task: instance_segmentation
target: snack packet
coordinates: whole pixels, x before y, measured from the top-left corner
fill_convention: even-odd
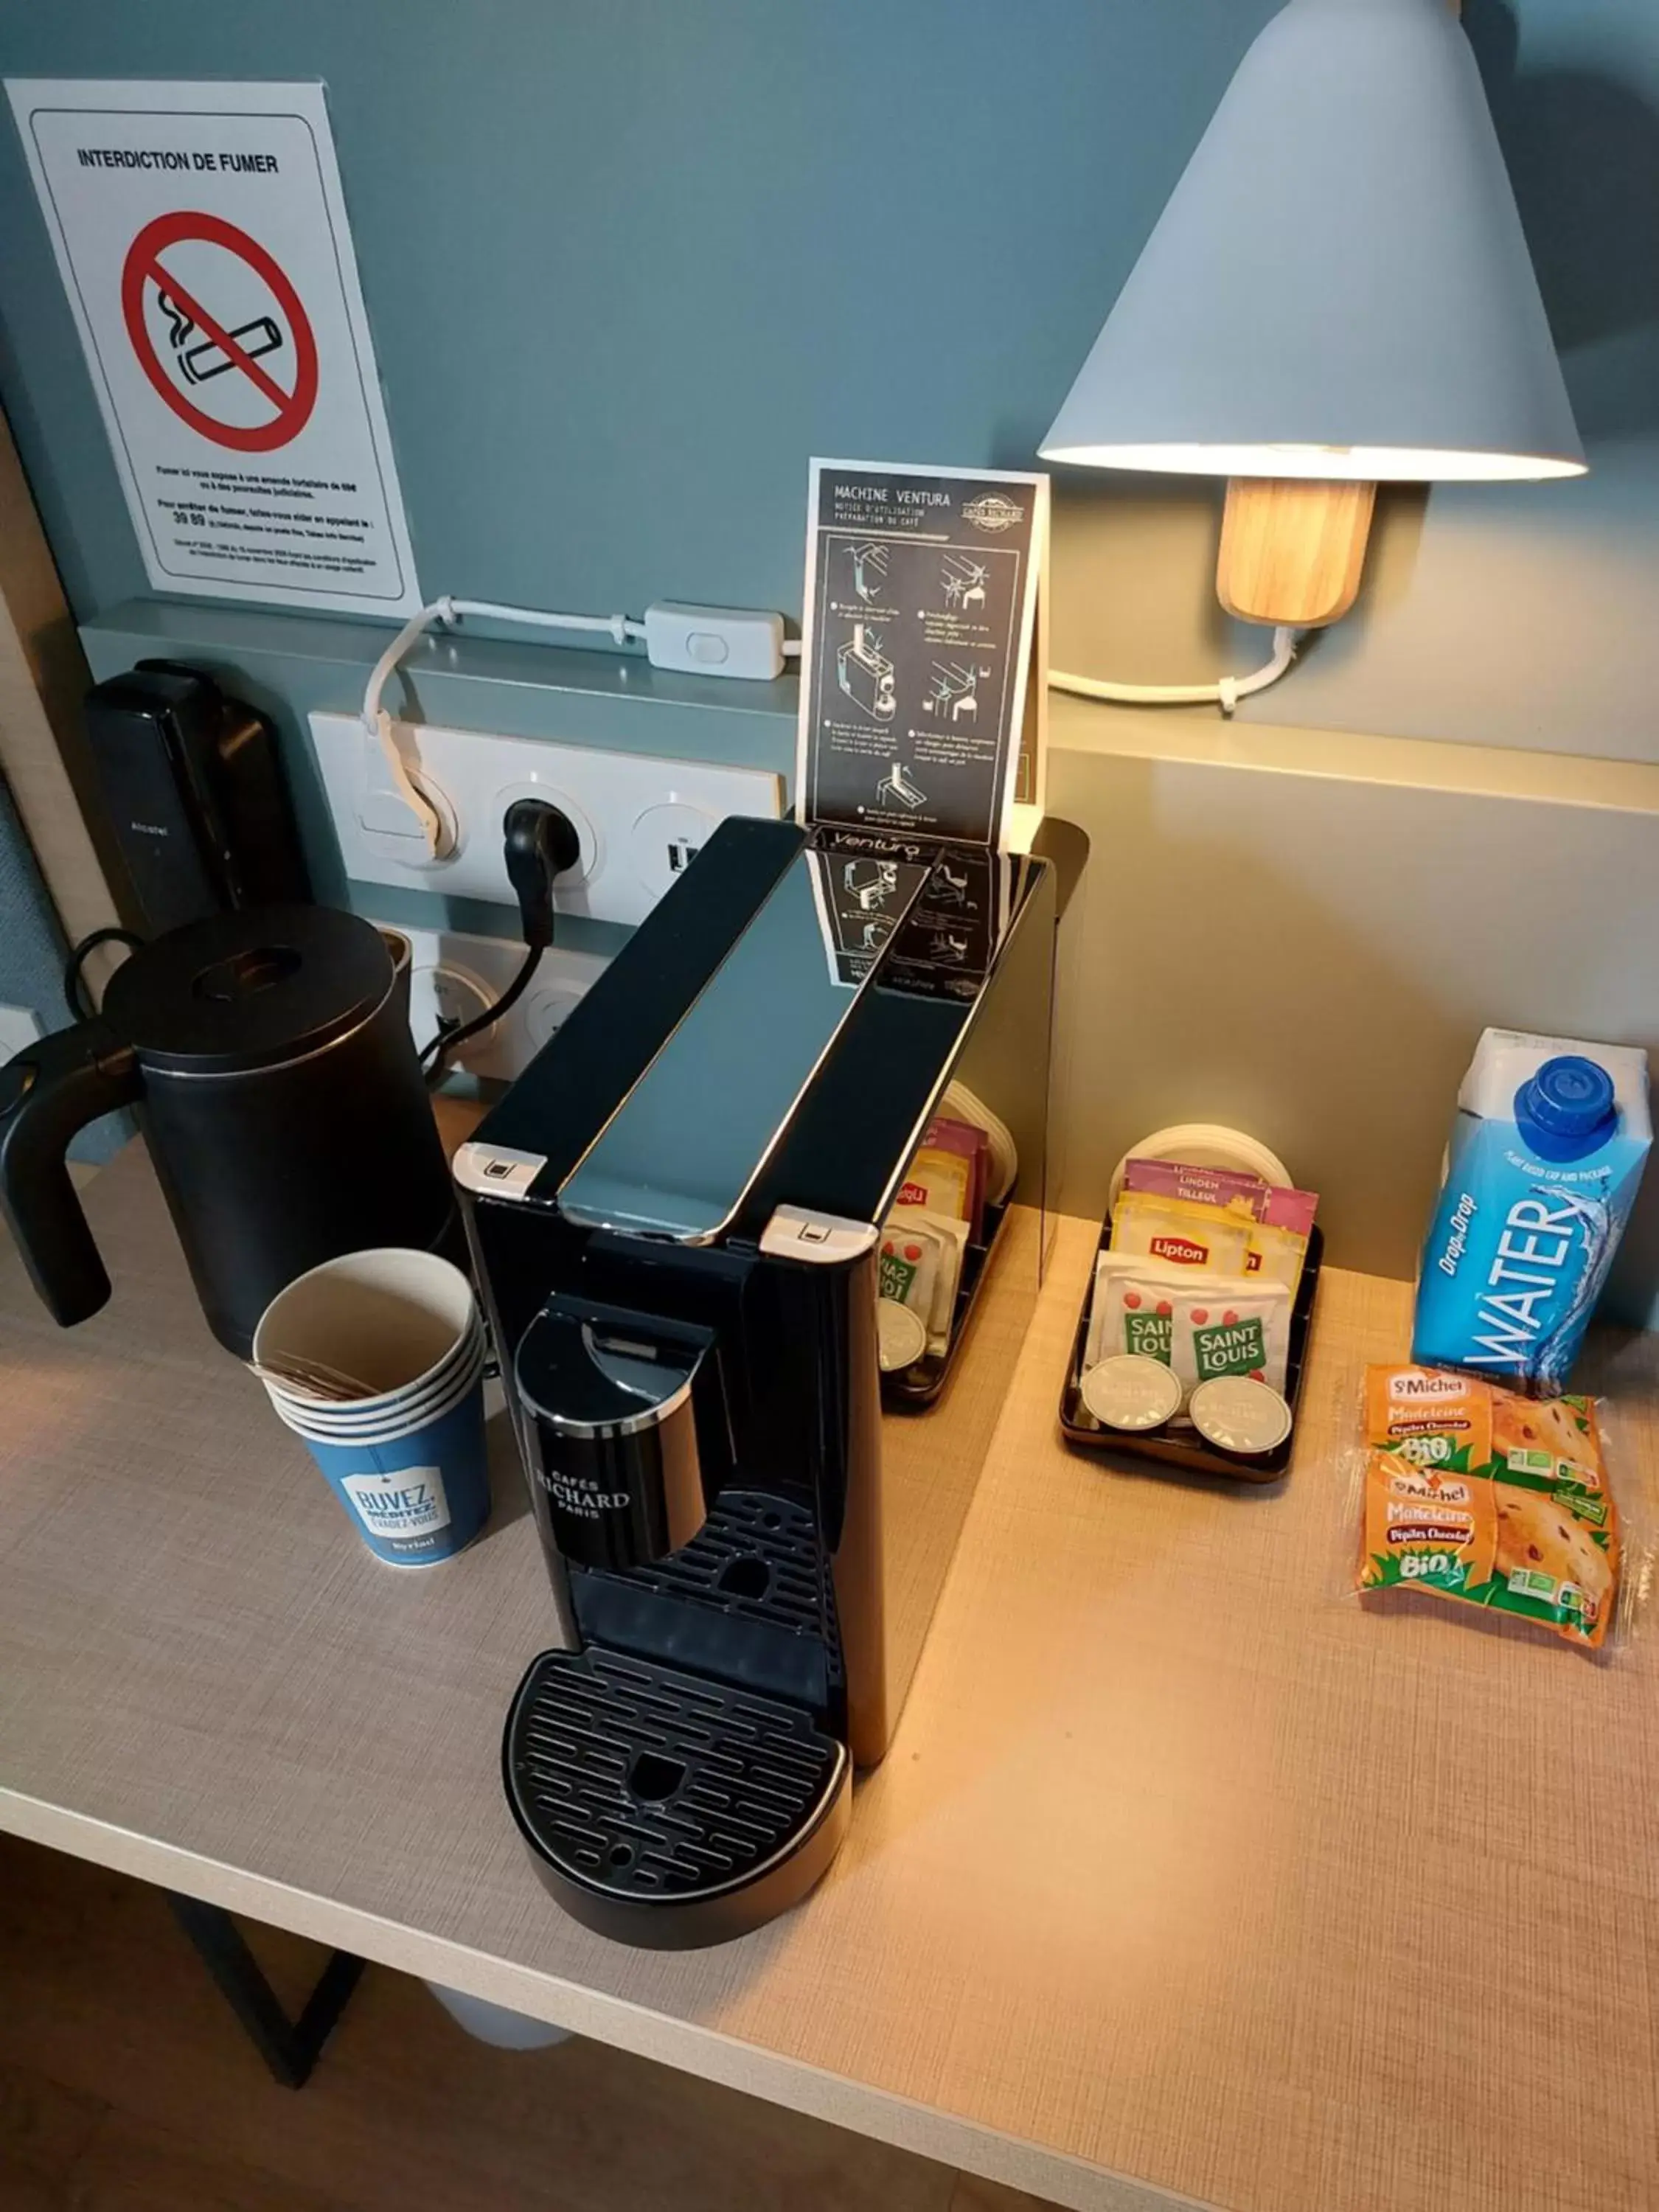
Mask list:
[[[1569,1482],[1592,1492],[1605,1489],[1605,1454],[1594,1400],[1572,1393],[1551,1401],[1536,1401],[1493,1385],[1492,1389],[1493,1455],[1501,1473],[1511,1479],[1537,1478],[1550,1483]]]
[[[1362,1589],[1405,1584],[1540,1622],[1571,1642],[1600,1648],[1613,1616],[1620,1583],[1620,1535],[1595,1404],[1582,1396],[1537,1401],[1496,1388],[1480,1378],[1403,1363],[1369,1369],[1364,1387],[1364,1544],[1354,1586]]]
[[[1365,1441],[1371,1449],[1395,1451],[1419,1465],[1483,1467],[1492,1459],[1492,1411],[1491,1388],[1474,1377],[1408,1364],[1368,1368],[1364,1389]]]

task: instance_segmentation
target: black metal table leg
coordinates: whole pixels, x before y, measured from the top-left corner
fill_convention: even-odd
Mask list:
[[[290,2021],[229,1914],[217,1907],[177,1893],[167,1892],[174,1917],[278,2083],[297,2090],[307,2080],[362,1972],[365,1960],[343,1951],[334,1951],[295,2022]]]

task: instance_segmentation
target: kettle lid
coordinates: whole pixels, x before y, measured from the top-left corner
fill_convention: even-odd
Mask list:
[[[227,1073],[276,1065],[319,1048],[356,1025],[381,1003],[393,982],[395,965],[386,943],[374,924],[343,910],[285,904],[216,914],[178,927],[137,951],[112,975],[103,1000],[103,1018],[149,1068],[178,1073]]]

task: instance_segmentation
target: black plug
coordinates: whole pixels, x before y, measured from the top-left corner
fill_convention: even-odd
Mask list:
[[[519,902],[525,943],[532,949],[550,946],[554,938],[554,884],[557,877],[579,865],[580,851],[579,833],[568,817],[552,802],[523,798],[510,804],[503,820],[506,867]]]

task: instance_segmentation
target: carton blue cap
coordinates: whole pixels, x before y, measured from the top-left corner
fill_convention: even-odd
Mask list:
[[[1618,1118],[1613,1083],[1606,1068],[1585,1057],[1571,1054],[1549,1060],[1516,1092],[1514,1115],[1522,1136],[1544,1158],[1554,1161],[1571,1160],[1595,1150],[1615,1130]]]

